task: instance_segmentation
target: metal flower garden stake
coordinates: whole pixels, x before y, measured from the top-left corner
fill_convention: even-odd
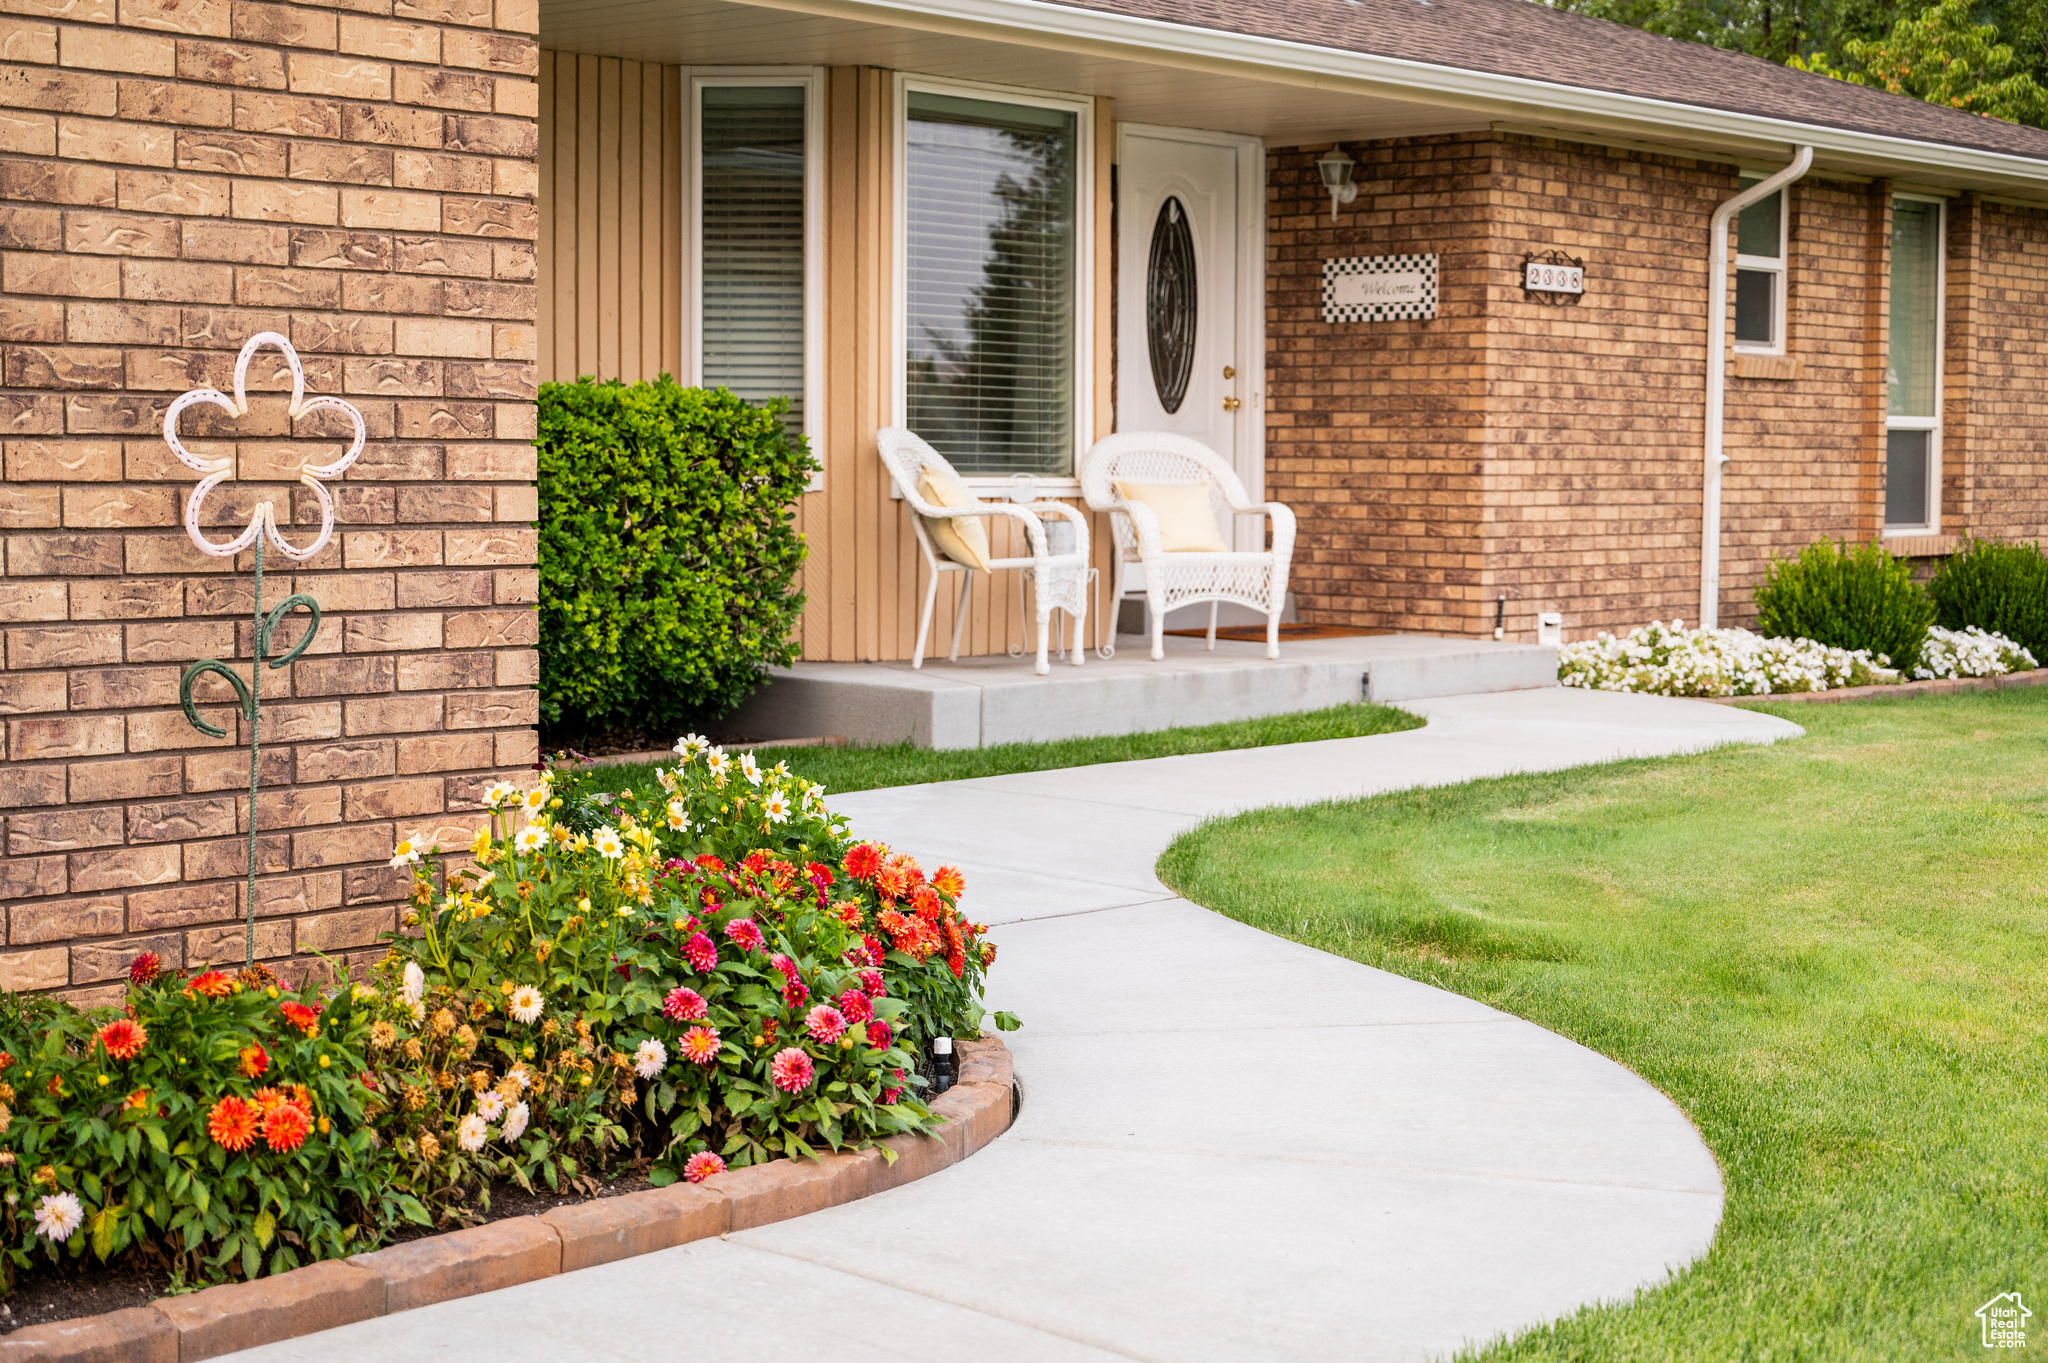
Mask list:
[[[334,504],[323,481],[343,474],[361,454],[367,434],[360,410],[339,397],[305,395],[305,377],[299,357],[287,337],[263,331],[248,338],[235,362],[233,398],[209,387],[185,392],[165,412],[163,431],[167,446],[180,461],[204,475],[187,499],[184,522],[187,534],[203,554],[228,559],[254,546],[254,638],[250,677],[246,683],[229,665],[212,658],[193,663],[183,674],[179,697],[188,720],[205,735],[224,738],[226,731],[201,717],[194,700],[194,685],[203,674],[221,675],[236,693],[240,713],[249,730],[250,770],[244,965],[253,964],[256,897],[261,681],[264,668],[283,668],[298,658],[313,641],[320,623],[320,608],[312,596],[302,593],[289,596],[266,615],[263,596],[265,540],[292,562],[306,562],[327,546],[334,528]],[[240,418],[249,414],[245,377],[254,353],[267,345],[281,350],[289,366],[294,388],[288,414],[293,420],[323,409],[346,414],[354,430],[347,453],[330,465],[302,465],[300,480],[318,499],[322,523],[316,537],[303,549],[284,540],[272,502],[257,502],[246,528],[232,540],[214,543],[201,531],[201,507],[213,488],[235,475],[235,456],[212,460],[197,457],[183,446],[177,421],[186,409],[207,403]],[[301,639],[278,658],[269,658],[272,637],[285,616],[296,607],[306,608],[311,618]]]

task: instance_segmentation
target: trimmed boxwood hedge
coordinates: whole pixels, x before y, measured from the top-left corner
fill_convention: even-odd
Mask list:
[[[804,599],[791,585],[806,552],[791,511],[816,466],[804,440],[784,428],[785,401],[754,406],[724,389],[687,388],[665,374],[653,382],[548,383],[540,386],[538,430],[541,718],[548,726],[676,727],[729,712],[764,681],[766,667],[795,661],[793,633]]]
[[[1961,630],[1973,626],[2010,638],[2038,657],[2048,659],[2048,560],[2036,542],[2011,544],[1974,539],[1943,561],[1928,587],[1938,612],[1937,621],[1944,628]]]
[[[1773,560],[1766,581],[1755,589],[1759,633],[1769,637],[1807,638],[1828,646],[1883,655],[1893,668],[1911,669],[1917,662],[1929,627],[1934,623],[1935,609],[1925,589],[1912,580],[1910,563],[1872,542],[1852,547],[1830,539],[1809,544],[1796,559]]]

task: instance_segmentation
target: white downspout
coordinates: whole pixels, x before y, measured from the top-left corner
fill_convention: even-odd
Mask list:
[[[1704,471],[1699,628],[1717,628],[1720,567],[1722,465],[1729,459],[1723,452],[1728,267],[1727,256],[1729,222],[1741,209],[1763,199],[1801,178],[1812,165],[1813,147],[1798,146],[1791,164],[1720,205],[1711,217]]]

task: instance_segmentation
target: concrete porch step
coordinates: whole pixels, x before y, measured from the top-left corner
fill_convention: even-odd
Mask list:
[[[1089,654],[1081,667],[1055,659],[1050,676],[1035,676],[1031,658],[988,657],[928,663],[918,671],[907,663],[802,663],[780,670],[721,727],[758,739],[839,734],[860,745],[910,741],[933,748],[969,748],[1001,743],[1134,733],[1318,709],[1363,699],[1384,702],[1448,695],[1556,686],[1557,651],[1553,647],[1418,635],[1391,635],[1284,642],[1279,660],[1266,660],[1263,644],[1220,640],[1212,654],[1200,639],[1167,638],[1165,659],[1152,662],[1143,638],[1125,635],[1113,660]]]

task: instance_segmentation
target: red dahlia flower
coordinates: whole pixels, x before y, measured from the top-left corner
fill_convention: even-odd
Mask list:
[[[716,1061],[720,1048],[720,1037],[716,1030],[708,1026],[698,1026],[683,1034],[678,1041],[678,1053],[680,1057],[700,1066],[708,1067]]]
[[[269,1067],[269,1057],[264,1047],[259,1044],[253,1044],[240,1050],[239,1056],[239,1068],[243,1077],[254,1078],[261,1076]]]
[[[823,863],[817,862],[809,862],[806,867],[808,877],[812,883],[820,888],[830,887],[835,881],[835,877],[830,867]]]
[[[812,1060],[802,1049],[792,1046],[779,1051],[771,1060],[770,1073],[772,1081],[777,1088],[792,1094],[801,1093],[814,1082],[815,1072]]]
[[[145,985],[156,978],[162,971],[162,959],[157,953],[145,951],[134,958],[129,968],[131,983],[137,986]]]
[[[829,1045],[838,1041],[847,1032],[847,1018],[831,1005],[821,1004],[812,1008],[807,1015],[805,1026],[810,1037],[821,1044]]]
[[[874,1017],[872,1004],[868,995],[858,989],[848,989],[838,997],[837,1004],[839,1010],[849,1023],[856,1024],[867,1022]]]
[[[880,970],[866,969],[859,972],[863,991],[871,998],[887,996],[886,982]]]
[[[787,1007],[794,1008],[801,1006],[809,997],[808,987],[798,979],[792,978],[787,981],[782,995]]]
[[[233,1153],[248,1149],[256,1137],[261,1116],[256,1108],[241,1098],[230,1096],[218,1101],[211,1110],[208,1120],[208,1131],[214,1142]]]
[[[845,872],[852,880],[865,881],[873,879],[882,864],[882,849],[871,843],[862,843],[848,850],[843,863]]]
[[[675,1022],[699,1021],[707,1017],[707,1003],[699,993],[685,987],[677,987],[669,992],[664,1002],[662,1010],[665,1016]]]
[[[877,1049],[888,1050],[893,1043],[893,1031],[887,1023],[879,1020],[872,1020],[864,1024],[869,1046]]]
[[[718,960],[716,945],[708,934],[698,931],[683,944],[683,954],[694,970],[700,973],[707,973],[715,968]]]
[[[722,873],[727,869],[725,863],[719,857],[708,855],[701,855],[695,859],[696,866],[700,869],[718,873]]]
[[[765,850],[756,850],[748,855],[741,863],[742,869],[750,874],[759,876],[769,867],[769,856]]]
[[[290,1152],[302,1146],[311,1128],[310,1114],[296,1103],[284,1102],[272,1108],[264,1118],[262,1124],[262,1135],[270,1149],[277,1152]]]
[[[725,1161],[717,1154],[708,1150],[693,1155],[685,1162],[683,1176],[688,1183],[700,1183],[710,1176],[727,1171]]]
[[[293,1001],[287,1001],[280,1004],[280,1011],[288,1022],[310,1037],[314,1032],[321,1009],[319,1006],[310,1006]]]
[[[124,1061],[131,1059],[143,1050],[148,1040],[147,1032],[140,1024],[126,1018],[119,1018],[100,1029],[98,1033],[99,1040],[113,1058]]]
[[[947,966],[956,979],[963,977],[966,961],[964,952],[956,949],[947,955]]]

